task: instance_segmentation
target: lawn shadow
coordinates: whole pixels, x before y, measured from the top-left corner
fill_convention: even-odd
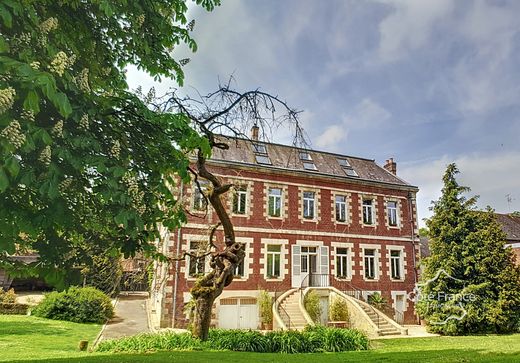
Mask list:
[[[7,324],[0,324],[0,337],[10,335],[10,336],[17,335],[41,335],[52,336],[71,335],[71,330],[70,326],[66,326],[60,327],[56,326],[56,323],[60,323],[62,321],[54,320],[48,323],[39,319],[37,323],[29,323],[25,321],[16,322],[12,322],[12,321]],[[97,325],[95,324],[80,324],[83,325]],[[66,324],[70,322],[63,321]]]
[[[444,363],[451,362],[520,362],[520,352],[503,354],[491,353],[482,353],[477,350],[447,349],[434,351],[429,350],[409,352],[378,352],[377,350],[358,352],[334,353],[292,354],[270,353],[220,352],[196,351],[182,352],[161,352],[145,354],[100,354],[94,353],[88,356],[38,360],[37,362],[46,363],[62,363],[66,362],[89,363],[112,362],[162,362],[197,363],[213,363],[220,360],[229,363],[241,363],[245,361],[251,363],[263,362],[312,363],[318,362],[322,363],[367,362],[440,362]],[[34,360],[19,360],[18,363],[29,362],[34,362]]]

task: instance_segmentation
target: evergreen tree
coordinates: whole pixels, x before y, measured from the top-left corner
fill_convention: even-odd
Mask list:
[[[443,178],[444,185],[440,199],[433,203],[433,216],[426,222],[429,230],[431,256],[423,261],[424,271],[422,278],[421,296],[417,304],[418,313],[426,320],[431,331],[444,334],[460,334],[490,332],[495,333],[515,331],[520,326],[520,268],[515,265],[511,248],[504,248],[505,235],[495,218],[493,211],[489,207],[486,212],[474,210],[476,197],[467,198],[462,195],[471,189],[459,185],[454,176],[459,172],[455,164],[449,164]]]

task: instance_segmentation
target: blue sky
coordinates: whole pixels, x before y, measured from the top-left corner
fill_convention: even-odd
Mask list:
[[[380,165],[391,156],[398,162],[398,175],[421,189],[418,198],[420,218],[428,217],[430,201],[439,197],[442,173],[447,163],[456,162],[461,170],[461,183],[470,186],[473,194],[480,194],[479,206],[492,205],[499,213],[520,210],[520,17],[520,1],[408,0],[341,1],[273,0],[251,1],[226,0],[210,14],[193,6],[188,16],[197,20],[193,34],[200,49],[193,55],[183,47],[176,50],[178,58],[190,57],[191,61],[185,68],[186,86],[183,91],[207,93],[217,88],[219,80],[226,80],[233,73],[238,90],[259,88],[284,98],[292,107],[303,110],[301,119],[314,148],[375,159]],[[130,87],[142,86],[146,89],[154,85],[151,79],[131,68],[128,72]],[[156,87],[159,93],[174,84],[165,81]],[[273,141],[284,142],[283,137]]]

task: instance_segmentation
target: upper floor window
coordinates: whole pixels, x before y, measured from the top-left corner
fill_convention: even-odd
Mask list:
[[[390,267],[391,271],[390,271],[392,280],[393,279],[401,279],[402,275],[401,266],[401,251],[397,250],[391,250],[390,253]]]
[[[387,208],[388,222],[389,226],[397,226],[398,224],[397,202],[395,201],[388,201],[387,204]]]
[[[282,192],[282,188],[269,188],[268,193],[268,215],[272,217],[280,217],[281,215]]]
[[[363,216],[363,224],[369,225],[373,225],[374,223],[374,200],[372,199],[363,199],[363,204],[362,208]]]
[[[246,214],[247,192],[247,187],[245,186],[240,186],[235,189],[235,192],[233,196],[233,213],[238,214],[242,214],[240,215]]]
[[[337,247],[336,250],[336,277],[341,278],[345,278],[349,277],[349,252],[348,248],[343,248]]]
[[[305,191],[303,193],[303,218],[308,219],[314,219],[315,217],[315,192]]]
[[[364,271],[365,279],[375,279],[376,277],[376,250],[374,249],[364,249]]]
[[[347,197],[343,195],[336,195],[335,198],[335,207],[336,221],[341,222],[345,222],[347,219],[346,215],[347,209]]]
[[[277,278],[281,276],[280,270],[281,266],[281,245],[267,245],[267,272],[266,274],[267,278]]]
[[[244,277],[245,275],[245,261],[246,257],[244,257],[244,258],[235,268],[234,272],[234,276],[239,277]]]
[[[193,188],[194,192],[193,193],[193,209],[198,211],[202,211],[206,210],[208,201],[204,194],[207,190],[209,185],[208,181],[199,180],[199,185],[196,184],[198,183],[194,183]]]
[[[190,249],[189,253],[190,253],[188,264],[189,277],[195,277],[205,273],[205,260],[204,251],[203,246],[204,248],[204,242],[196,241],[190,241]]]
[[[300,151],[299,154],[300,159],[303,160],[308,161],[312,161],[312,157],[311,156],[308,152]]]

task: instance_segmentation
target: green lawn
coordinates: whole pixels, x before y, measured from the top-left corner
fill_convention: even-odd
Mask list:
[[[82,353],[77,350],[78,344],[80,340],[88,340],[91,345],[100,331],[101,326],[97,324],[80,324],[39,318],[31,316],[11,315],[0,315],[0,361],[13,361],[23,359],[30,359],[55,358],[88,355],[88,353]]]
[[[285,354],[270,354],[227,352],[163,352],[147,354],[125,354],[83,353],[76,351],[79,340],[86,339],[92,342],[99,331],[99,325],[76,324],[29,317],[0,315],[0,361],[23,362],[38,360],[42,362],[171,362],[186,363],[223,362],[227,363],[286,362],[304,363],[372,361],[382,362],[484,362],[493,361],[520,362],[520,334],[499,336],[437,337],[429,338],[395,339],[373,341],[371,351],[362,352],[283,355]]]

